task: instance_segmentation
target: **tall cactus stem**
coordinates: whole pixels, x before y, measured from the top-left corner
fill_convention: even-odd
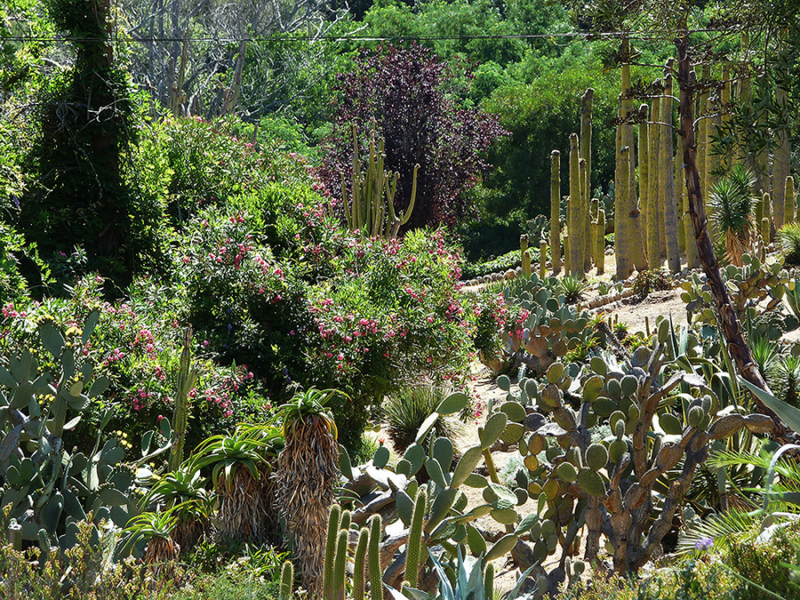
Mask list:
[[[766,230],[768,234],[764,235],[764,231],[762,227],[762,237],[766,245],[771,241],[771,230],[773,222],[773,211],[771,195],[765,191],[762,196],[762,220],[766,219],[771,226]]]
[[[338,536],[336,544],[336,552],[334,562],[334,567],[331,600],[344,600],[345,596],[346,566],[349,532],[343,529],[338,532]]]
[[[785,208],[784,213],[786,223],[795,223],[796,206],[794,178],[791,175],[786,177],[784,188],[784,204]]]
[[[528,249],[528,241],[529,239],[527,234],[522,234],[520,237],[520,252],[523,274],[526,279],[530,279],[532,271],[531,268],[531,258]]]
[[[365,594],[366,557],[369,538],[369,529],[363,526],[360,531],[354,556],[354,568],[353,579],[352,600],[364,600]]]
[[[647,228],[648,232],[647,239],[647,253],[651,269],[658,269],[661,265],[659,209],[661,189],[658,184],[659,180],[660,136],[661,130],[660,124],[661,103],[656,99],[652,99],[651,120],[648,129],[648,145],[649,149],[648,158],[648,189]],[[655,84],[661,84],[659,79]]]
[[[334,504],[330,509],[326,539],[323,578],[323,600],[330,600],[333,596],[333,586],[334,582],[333,575],[337,536],[339,529],[339,523],[341,515],[341,508],[338,504]]]
[[[484,600],[493,600],[494,596],[494,563],[490,562],[486,565],[484,572]]]
[[[583,242],[582,238],[583,230],[582,219],[586,218],[582,211],[582,191],[580,165],[578,135],[573,133],[570,137],[570,174],[569,183],[570,199],[568,209],[568,229],[570,240],[570,257],[568,269],[571,276],[583,279]]]
[[[405,574],[405,581],[409,587],[413,588],[417,587],[418,576],[423,538],[423,525],[426,508],[427,496],[425,487],[420,487],[417,493],[408,538]]]
[[[563,246],[564,252],[564,259],[565,265],[570,265],[570,244],[569,235],[565,234],[562,239]]]
[[[761,221],[761,232],[760,230],[763,246],[766,247],[770,242],[771,224],[769,218],[763,217]]]
[[[294,568],[292,562],[287,560],[283,564],[281,570],[280,577],[279,600],[291,600],[293,588],[294,574]]]
[[[546,276],[546,269],[547,243],[543,240],[540,241],[539,256],[539,278],[543,280]]]
[[[377,514],[371,517],[368,545],[368,566],[370,589],[370,600],[382,600],[383,596],[382,583],[382,576],[380,560],[380,545],[382,530],[382,518]]]
[[[581,225],[583,232],[583,259],[582,270],[584,274],[591,268],[591,253],[590,234],[591,230],[590,225],[591,221],[587,177],[586,161],[582,157],[579,161],[579,171],[581,183],[581,210],[582,214]]]
[[[191,348],[192,330],[190,325],[183,330],[183,346],[176,383],[176,395],[172,430],[173,428],[172,445],[169,461],[169,470],[174,471],[178,470],[183,462],[185,435],[187,428],[190,409],[190,392],[194,387],[198,377],[198,373],[191,364]]]
[[[774,222],[776,229],[780,229],[789,218],[785,215],[785,193],[786,189],[785,182],[790,173],[790,146],[787,128],[785,126],[777,129],[775,136],[777,140],[777,146],[773,153],[773,193]],[[776,104],[782,115],[778,122],[787,124],[791,122],[788,112],[788,90],[778,87],[775,93]]]
[[[678,221],[675,194],[672,121],[673,104],[672,95],[673,90],[671,68],[675,60],[671,59],[667,64],[664,82],[664,96],[662,100],[661,118],[664,123],[660,137],[662,157],[664,222],[668,266],[670,271],[675,274],[681,271],[680,251],[678,235]]]
[[[596,261],[596,274],[600,275],[605,273],[605,212],[603,209],[599,209],[596,227],[596,232],[595,241],[596,247],[595,251]]]
[[[561,251],[560,208],[561,187],[560,174],[560,152],[554,149],[551,153],[551,168],[550,237],[551,259],[554,276],[561,272]]]
[[[639,194],[640,217],[644,226],[644,233],[643,238],[649,261],[650,257],[648,249],[649,231],[648,225],[649,221],[649,141],[649,126],[648,122],[649,114],[649,106],[645,103],[639,107],[638,144]]]
[[[591,182],[592,154],[592,108],[594,91],[592,88],[588,88],[582,97],[580,136],[580,156],[585,162],[585,167],[584,178],[582,182],[585,193],[583,200],[584,209],[588,208],[588,202],[592,195]],[[591,222],[588,218],[584,220],[584,271],[588,271],[591,266],[591,257],[592,249],[590,243]]]

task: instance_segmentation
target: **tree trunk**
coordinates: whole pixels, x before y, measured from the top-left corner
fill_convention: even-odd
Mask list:
[[[692,90],[690,84],[690,60],[688,50],[689,41],[687,36],[683,35],[676,42],[678,48],[679,64],[678,78],[680,87],[680,128],[684,143],[683,148],[684,169],[689,205],[689,213],[691,217],[700,260],[703,266],[718,312],[720,332],[727,341],[729,353],[735,361],[738,370],[743,378],[760,389],[770,391],[768,386],[753,359],[748,345],[744,338],[742,328],[721,276],[708,229],[696,158],[697,150],[694,133],[694,118]],[[758,398],[754,397],[754,401],[760,411],[772,418],[776,425],[775,433],[777,437],[785,437],[790,431],[775,414],[762,403]]]

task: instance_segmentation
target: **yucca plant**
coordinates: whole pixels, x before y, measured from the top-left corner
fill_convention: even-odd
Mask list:
[[[751,353],[754,361],[757,365],[762,375],[766,375],[772,368],[780,356],[778,348],[767,336],[759,335],[751,335],[749,342]]]
[[[267,425],[239,425],[231,435],[214,435],[200,444],[189,461],[189,471],[211,467],[211,478],[219,497],[218,527],[222,535],[233,540],[241,539],[261,543],[267,540],[270,534],[277,530],[273,487],[270,477],[279,452],[284,442],[280,429]]]
[[[792,223],[782,227],[776,234],[776,244],[783,254],[784,258],[784,264],[789,265],[800,265],[800,223]]]
[[[725,256],[732,264],[741,267],[743,254],[751,249],[755,232],[752,213],[756,201],[751,192],[755,177],[750,170],[741,165],[735,165],[728,174],[713,185],[709,195],[709,212],[715,231],[719,234],[718,243],[724,248]]]
[[[588,286],[587,282],[577,277],[569,276],[565,276],[559,280],[559,286],[561,291],[564,295],[566,304],[576,304],[583,298],[583,294],[586,290]]]
[[[170,535],[180,547],[181,556],[190,551],[204,533],[215,497],[214,493],[205,488],[206,478],[201,477],[200,472],[181,469],[164,475],[156,482],[139,504],[142,509],[164,510],[176,507],[175,515],[178,522]],[[176,510],[180,505],[181,510]]]
[[[433,386],[416,385],[401,388],[387,399],[383,406],[383,417],[388,435],[397,454],[402,455],[411,444],[415,443],[416,437],[422,425],[435,411],[449,392],[441,387]],[[444,437],[454,441],[459,431],[457,423],[450,419],[439,418],[422,444],[427,451],[429,440],[439,437]]]
[[[337,428],[332,416],[324,406],[336,397],[347,398],[344,394],[335,390],[321,390],[312,389],[297,395],[291,402],[278,408],[277,414],[283,418],[283,429],[286,445],[280,456],[276,476],[276,498],[290,535],[298,565],[302,570],[302,577],[304,585],[312,597],[321,591],[325,550],[324,543],[330,507],[335,503],[335,488],[338,482],[339,447],[337,441]]]

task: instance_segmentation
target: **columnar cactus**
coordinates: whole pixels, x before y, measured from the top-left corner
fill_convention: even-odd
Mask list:
[[[595,227],[595,254],[596,274],[599,275],[604,274],[605,258],[605,212],[603,209],[599,209],[598,216]]]
[[[580,156],[585,162],[585,176],[583,183],[585,192],[584,203],[584,207],[588,209],[588,202],[592,195],[591,184],[591,174],[592,162],[591,158],[592,136],[592,105],[594,90],[589,87],[582,98],[580,141]],[[589,243],[591,226],[588,218],[583,222],[585,223],[584,236],[585,243],[584,260],[584,270],[587,271],[591,268],[591,256],[592,250]]]
[[[697,164],[701,185],[704,206],[707,214],[709,211],[709,198],[707,194],[706,182],[707,178],[706,148],[708,139],[708,120],[705,118],[706,114],[709,94],[707,90],[702,90],[698,97],[697,113],[698,123],[698,131],[696,143],[697,147]],[[701,73],[700,78],[705,78],[705,73]]]
[[[648,263],[643,242],[642,227],[637,197],[633,126],[629,120],[633,115],[633,103],[629,96],[631,91],[631,73],[628,58],[630,50],[628,40],[623,40],[623,55],[626,59],[621,68],[622,92],[623,99],[622,104],[623,121],[621,125],[621,145],[629,149],[629,154],[626,172],[622,173],[623,177],[627,176],[627,187],[626,206],[622,214],[615,217],[618,219],[622,217],[629,222],[626,229],[629,238],[625,245],[630,249],[633,266],[640,271],[648,268]]]
[[[282,565],[280,577],[279,600],[291,600],[293,587],[294,575],[294,569],[292,561],[287,560]]]
[[[528,250],[528,235],[524,234],[520,236],[520,254],[523,273],[526,278],[530,278],[531,272],[531,259],[530,254]]]
[[[648,189],[647,198],[648,202],[647,213],[647,251],[650,268],[655,270],[661,267],[660,233],[661,229],[659,216],[661,203],[660,199],[661,189],[658,183],[659,179],[658,175],[660,164],[660,151],[661,147],[660,140],[661,127],[656,124],[660,122],[661,103],[655,98],[652,102],[651,120],[648,130],[648,145],[649,149],[648,156]]]
[[[554,149],[551,154],[551,185],[550,242],[552,266],[554,275],[557,275],[561,269],[561,251],[560,208],[561,185],[560,176],[560,152]]]
[[[766,235],[763,234],[765,233],[762,229],[762,237],[766,245],[771,241],[771,232],[773,221],[773,210],[774,208],[772,204],[771,196],[768,192],[764,192],[762,196],[762,219],[766,219],[771,226],[766,230]]]
[[[368,570],[370,586],[370,600],[382,600],[382,577],[380,559],[380,544],[382,532],[382,520],[380,515],[376,514],[371,517],[369,525],[368,556]]]
[[[409,534],[409,538],[407,547],[407,551],[405,574],[405,581],[408,586],[412,588],[417,588],[418,574],[421,557],[421,553],[424,548],[422,541],[423,521],[425,516],[427,496],[425,488],[421,487],[418,491],[414,507]]]
[[[795,193],[794,178],[790,175],[785,178],[784,195],[784,207],[785,205],[784,213],[785,223],[794,223],[795,221],[796,202],[795,197]]]
[[[539,256],[539,275],[540,279],[544,279],[547,275],[546,268],[547,242],[541,239],[540,243]]]
[[[699,265],[699,258],[697,244],[693,225],[689,211],[689,201],[684,178],[681,173],[677,174],[676,179],[680,193],[685,234],[685,248],[688,268],[697,268]],[[676,157],[683,157],[683,138],[679,135],[677,139],[677,144]],[[682,165],[682,158],[676,161],[676,172],[678,172]]]
[[[570,199],[568,209],[568,229],[570,241],[570,252],[568,268],[572,276],[582,279],[584,275],[583,266],[583,220],[586,216],[582,208],[582,192],[578,136],[573,133],[570,137]]]
[[[639,186],[639,197],[640,215],[643,225],[643,240],[645,244],[648,262],[652,264],[651,254],[649,248],[650,241],[649,226],[650,217],[649,212],[650,207],[649,200],[649,106],[645,103],[639,107],[639,112],[640,122],[638,126],[638,156]]]
[[[617,278],[620,280],[627,278],[632,273],[634,265],[631,258],[632,254],[632,240],[628,237],[631,230],[627,227],[623,230],[626,235],[620,236],[619,228],[623,221],[629,221],[617,212],[615,217],[617,226],[617,233],[615,236],[617,264]],[[630,146],[622,146],[619,152],[619,159],[620,171],[623,175],[616,187],[616,196],[619,200],[619,204],[623,206],[628,206],[630,193],[629,188],[629,177],[627,177],[630,161]]]
[[[579,161],[579,175],[581,183],[581,221],[583,244],[583,262],[582,269],[585,274],[591,267],[591,251],[590,236],[591,230],[590,225],[591,221],[590,210],[590,202],[588,186],[588,174],[585,161],[582,157]]]
[[[675,194],[672,122],[672,76],[671,72],[666,72],[664,80],[664,94],[662,101],[661,119],[666,125],[662,127],[661,140],[661,156],[662,166],[660,170],[659,183],[661,183],[664,214],[664,223],[668,264],[671,273],[678,273],[681,269]],[[667,71],[672,69],[671,60],[667,65]]]
[[[785,198],[785,182],[790,173],[790,149],[788,132],[785,127],[779,127],[775,133],[777,138],[777,145],[773,154],[773,177],[774,185],[772,190],[774,203],[774,222],[776,229],[780,229],[785,222],[790,222],[784,214]],[[786,113],[788,100],[788,90],[778,87],[775,93],[775,99],[780,111]],[[789,123],[788,114],[779,120],[783,123]]]

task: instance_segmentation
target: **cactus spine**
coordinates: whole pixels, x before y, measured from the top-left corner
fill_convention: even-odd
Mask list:
[[[583,187],[585,194],[582,201],[584,210],[588,209],[589,202],[592,193],[591,188],[591,168],[592,162],[591,157],[592,135],[592,108],[594,89],[588,88],[582,98],[580,137],[580,156],[585,162],[585,174],[582,180]],[[591,267],[591,260],[592,248],[590,243],[591,223],[589,218],[585,218],[584,223],[584,271],[588,271]]]
[[[661,264],[659,211],[660,199],[660,189],[658,182],[660,147],[660,137],[661,128],[656,124],[660,122],[660,102],[656,98],[652,102],[651,117],[648,140],[649,146],[648,191],[648,237],[647,246],[651,269],[659,269]]]
[[[570,137],[570,179],[569,183],[570,195],[568,210],[568,229],[570,240],[570,252],[568,268],[571,276],[583,279],[583,243],[582,236],[583,232],[582,219],[586,217],[582,213],[582,191],[578,137],[578,135],[573,133]]]
[[[544,279],[546,276],[546,260],[547,244],[544,240],[540,241],[539,260],[539,275],[540,279]]]
[[[523,273],[525,278],[528,279],[531,277],[531,258],[528,249],[528,235],[523,233],[520,237],[520,254]]]
[[[287,560],[282,565],[280,577],[279,600],[290,600],[292,596],[294,574],[294,570],[292,562]]]
[[[420,563],[422,543],[422,529],[426,507],[427,495],[424,487],[421,487],[417,492],[408,539],[405,575],[405,581],[408,586],[412,588],[417,588],[417,579]]]
[[[604,274],[605,254],[605,212],[603,209],[599,209],[596,227],[596,236],[595,238],[596,250],[595,250],[597,274]]]
[[[371,518],[368,545],[368,565],[370,588],[370,600],[382,600],[383,596],[381,567],[380,562],[380,547],[382,524],[381,516],[376,514]]]
[[[671,273],[677,273],[681,270],[680,253],[678,234],[678,223],[675,196],[673,153],[672,122],[672,75],[668,71],[665,77],[664,96],[662,100],[662,120],[665,124],[662,128],[660,139],[662,144],[661,151],[663,165],[661,171],[663,179],[663,192],[664,222],[668,265]],[[667,65],[667,69],[671,69],[674,61],[670,60]]]
[[[365,592],[365,569],[367,548],[369,537],[369,531],[365,526],[360,530],[354,557],[354,567],[352,596],[353,600],[364,600]]]
[[[341,508],[337,503],[331,507],[328,522],[325,550],[323,581],[323,599],[328,600],[333,597],[333,588],[334,584],[333,573],[334,567],[335,549],[341,514]]]
[[[190,326],[184,329],[183,340],[183,347],[176,384],[176,395],[172,430],[173,428],[172,445],[169,461],[169,470],[174,471],[178,470],[183,461],[183,452],[185,440],[185,433],[187,428],[190,403],[190,392],[194,387],[199,373],[191,366],[191,346],[192,330]]]
[[[640,214],[644,227],[644,232],[643,239],[648,257],[648,261],[652,264],[650,248],[650,237],[649,225],[650,221],[649,168],[649,126],[648,122],[649,114],[649,108],[647,104],[642,104],[639,109],[640,122],[638,126],[638,157],[639,179],[639,192]]]
[[[561,269],[561,252],[560,209],[560,190],[561,186],[560,177],[560,152],[554,149],[551,153],[551,190],[550,237],[551,259],[554,274],[558,274]]]
[[[787,223],[795,223],[795,211],[796,207],[794,179],[791,175],[786,177],[784,189],[785,221]]]

